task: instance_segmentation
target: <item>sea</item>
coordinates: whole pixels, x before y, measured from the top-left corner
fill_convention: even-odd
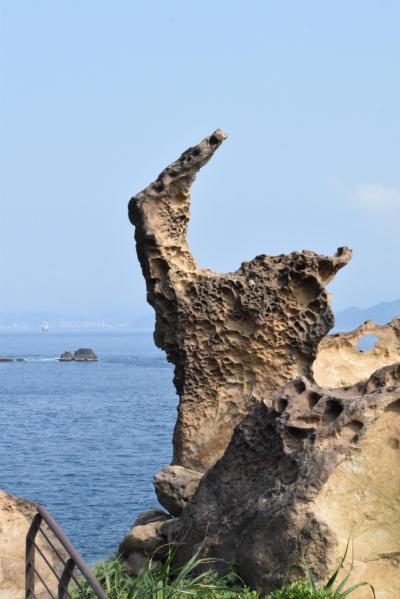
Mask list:
[[[0,489],[38,502],[47,508],[90,565],[111,556],[139,513],[150,508],[159,507],[152,485],[152,477],[161,467],[170,463],[172,452],[172,436],[176,417],[177,397],[172,383],[173,369],[162,352],[155,347],[151,334],[105,333],[94,334],[72,333],[55,333],[49,332],[34,334],[0,334],[0,355],[25,358],[23,362],[0,363]],[[80,348],[92,348],[98,356],[98,362],[59,362],[58,358],[63,351],[74,351]]]

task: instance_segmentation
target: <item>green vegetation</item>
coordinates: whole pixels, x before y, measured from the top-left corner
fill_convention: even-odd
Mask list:
[[[98,564],[94,569],[94,573],[103,586],[110,599],[269,599],[346,599],[357,587],[367,585],[371,590],[371,599],[375,596],[373,588],[365,583],[360,583],[351,587],[346,587],[349,577],[348,573],[341,582],[337,581],[343,563],[344,557],[336,570],[325,585],[318,587],[309,568],[305,566],[309,580],[296,581],[286,584],[280,589],[263,597],[255,591],[251,591],[241,585],[237,576],[232,573],[224,577],[219,576],[210,570],[199,574],[195,571],[202,566],[212,561],[194,556],[189,562],[179,569],[175,569],[172,563],[172,555],[161,565],[155,565],[150,561],[148,567],[142,569],[138,576],[134,578],[127,576],[122,563],[118,558]],[[86,583],[82,583],[83,590],[74,589],[71,593],[72,599],[95,599],[95,595]]]

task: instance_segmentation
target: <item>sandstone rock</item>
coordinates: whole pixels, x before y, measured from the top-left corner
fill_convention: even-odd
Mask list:
[[[312,384],[304,377],[296,379],[277,391],[269,405],[264,401],[238,426],[224,455],[204,476],[195,495],[179,518],[164,525],[169,540],[177,542],[177,562],[184,562],[200,548],[202,554],[237,563],[240,576],[249,584],[265,592],[279,587],[286,578],[301,575],[303,571],[302,554],[315,574],[322,579],[335,569],[350,536],[354,544],[354,565],[349,584],[364,580],[372,583],[379,598],[399,599],[400,589],[400,363],[377,371],[365,382],[343,389],[327,390]],[[370,591],[363,588],[353,594],[355,599],[370,597]],[[216,562],[216,568],[222,568],[222,562]],[[350,554],[345,564],[349,568]]]
[[[170,519],[170,516],[165,512],[159,509],[149,509],[139,514],[134,522],[133,527],[146,524],[153,522],[164,522]]]
[[[153,482],[158,501],[168,512],[174,516],[179,516],[184,508],[190,500],[197,488],[202,475],[201,473],[179,466],[166,466],[159,471],[153,478]]]
[[[25,587],[25,538],[35,512],[35,507],[34,503],[24,499],[10,495],[0,490],[0,599],[20,599],[24,597]],[[39,573],[52,591],[57,595],[57,589],[54,576],[48,568],[44,568],[42,559],[38,556],[37,561]],[[40,548],[54,568],[60,573],[60,562],[48,548],[47,544],[38,536],[37,540]],[[35,584],[36,595],[38,599],[43,599],[48,597],[41,582]],[[59,544],[55,540],[53,541],[62,556],[64,553]],[[44,527],[51,539],[50,531]]]
[[[97,361],[98,359],[97,355],[95,353],[92,349],[86,348],[81,348],[74,352],[74,360],[77,361]]]
[[[138,518],[128,534],[125,537],[119,547],[119,553],[123,558],[128,559],[130,555],[139,554],[147,558],[155,557],[161,560],[168,552],[167,540],[163,530],[164,525],[171,520],[165,513],[158,510],[150,510],[142,514]],[[137,564],[139,560],[132,557],[133,563]],[[154,514],[156,511],[160,512],[159,517]],[[135,568],[132,564],[130,568]]]
[[[155,182],[129,201],[129,218],[134,225],[137,253],[147,285],[148,300],[156,312],[155,341],[175,366],[174,382],[180,399],[178,418],[175,430],[173,464],[203,472],[221,456],[229,441],[234,427],[261,399],[298,374],[310,376],[318,343],[334,324],[325,286],[350,259],[352,253],[347,247],[339,248],[333,257],[322,256],[310,251],[294,252],[287,255],[271,256],[261,255],[248,262],[244,262],[234,273],[218,273],[197,266],[187,244],[191,186],[200,168],[205,165],[227,136],[220,129],[197,145],[188,149],[179,159],[164,170]]]
[[[61,355],[59,360],[65,362],[73,361],[74,359],[74,357],[72,353],[68,351],[67,351],[62,354]]]
[[[354,384],[369,377],[377,369],[400,361],[400,318],[396,318],[388,324],[380,326],[371,321],[367,321],[354,331],[330,335],[322,339],[318,347],[317,357],[313,365],[314,378],[319,385],[325,387],[340,387]],[[374,336],[378,339],[375,347],[366,351],[359,351],[358,343],[367,336]]]

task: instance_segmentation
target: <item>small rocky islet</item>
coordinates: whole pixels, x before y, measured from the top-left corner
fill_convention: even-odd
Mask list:
[[[60,362],[73,362],[71,361],[80,362],[91,362],[98,361],[98,357],[92,349],[88,348],[80,348],[73,353],[66,351],[62,353],[59,359]]]
[[[0,363],[6,363],[14,361],[14,359],[6,356],[0,356]]]
[[[90,348],[81,348],[72,353],[68,351],[63,352],[58,360],[61,362],[91,362],[98,361],[98,357],[94,351]],[[21,362],[25,362],[27,359],[19,357],[15,358],[0,355],[0,363]]]

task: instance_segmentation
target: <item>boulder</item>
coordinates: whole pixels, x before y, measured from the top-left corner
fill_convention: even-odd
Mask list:
[[[226,562],[237,562],[238,573],[246,583],[264,592],[276,590],[286,579],[304,575],[304,558],[319,580],[325,579],[334,570],[350,539],[354,547],[354,563],[348,585],[365,580],[374,586],[377,598],[398,599],[400,594],[400,362],[376,371],[367,381],[342,389],[323,389],[301,376],[276,392],[271,400],[261,402],[236,429],[224,456],[203,477],[196,493],[179,518],[164,525],[169,541],[176,542],[176,561],[183,564],[198,550],[202,555],[223,559],[214,566],[221,570]],[[365,586],[354,593],[354,599],[370,598],[370,591]],[[350,568],[351,548],[341,578]]]
[[[20,599],[25,596],[25,538],[36,510],[33,502],[0,491],[0,599]],[[54,576],[48,568],[44,567],[42,559],[38,556],[37,563],[39,573],[49,588],[57,596],[57,587]],[[60,574],[60,562],[39,534],[37,540],[39,547],[53,567]],[[35,585],[36,597],[40,599],[44,599],[49,596],[41,583],[37,581]],[[54,544],[61,555],[65,555],[63,550],[54,538]],[[51,532],[44,526],[46,534],[52,539]]]
[[[179,466],[166,466],[159,471],[153,478],[153,482],[158,501],[172,516],[179,516],[184,508],[193,496],[203,475],[201,473]]]
[[[74,360],[77,361],[97,361],[98,359],[97,355],[95,353],[92,349],[88,348],[81,348],[74,352]]]
[[[369,377],[375,370],[400,361],[400,317],[384,325],[377,325],[372,321],[367,321],[355,330],[350,332],[333,334],[323,338],[319,345],[316,359],[313,365],[313,374],[316,381],[321,387],[340,387],[354,384]],[[375,346],[366,350],[362,350],[362,342],[369,339],[375,342]]]
[[[12,362],[13,360],[13,359],[6,356],[0,356],[0,363],[3,362]]]
[[[149,510],[139,516],[129,532],[125,537],[119,547],[118,552],[124,560],[128,570],[132,571],[138,568],[140,569],[146,562],[136,556],[140,555],[148,559],[154,557],[157,559],[161,559],[167,555],[168,551],[167,539],[163,530],[166,523],[170,521],[170,517],[160,510]]]
[[[74,357],[72,353],[68,351],[66,351],[62,354],[61,355],[59,360],[63,362],[67,362],[74,361]]]
[[[170,516],[165,512],[159,509],[150,509],[143,512],[138,515],[134,522],[133,527],[150,523],[155,522],[164,522],[170,519]]]
[[[326,286],[351,258],[351,251],[345,247],[340,247],[333,256],[321,256],[309,250],[276,256],[260,255],[248,262],[243,262],[235,272],[221,273],[198,267],[187,243],[191,186],[199,170],[208,162],[228,135],[218,129],[199,144],[190,148],[175,162],[169,166],[143,191],[130,200],[129,217],[135,228],[136,249],[147,287],[147,299],[156,312],[155,343],[166,351],[168,360],[175,365],[174,381],[180,401],[173,442],[173,464],[204,473],[221,456],[230,440],[234,427],[266,396],[297,375],[310,376],[318,344],[334,324]]]

